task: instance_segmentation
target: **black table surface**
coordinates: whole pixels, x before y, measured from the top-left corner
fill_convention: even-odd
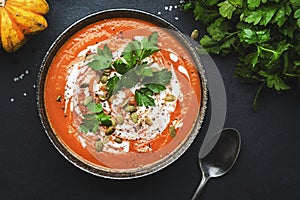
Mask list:
[[[61,156],[48,139],[41,125],[36,106],[36,83],[38,71],[43,58],[50,45],[62,31],[77,20],[91,13],[111,8],[133,8],[146,11],[160,16],[173,24],[185,34],[190,34],[193,29],[199,28],[202,36],[205,29],[201,24],[194,22],[192,13],[184,13],[177,8],[179,0],[144,1],[134,0],[129,1],[121,0],[112,0],[108,1],[100,0],[87,1],[81,0],[74,1],[68,0],[49,0],[50,11],[46,16],[49,26],[45,31],[33,36],[17,53],[9,54],[0,49],[0,102],[0,131],[0,199],[152,199],[190,199],[201,177],[197,161],[197,154],[205,135],[206,121],[202,130],[186,153],[168,167],[152,175],[132,180],[111,180],[94,176],[78,169]],[[225,127],[234,127],[240,131],[242,139],[242,145],[240,156],[232,170],[227,175],[209,181],[201,198],[210,200],[217,199],[239,200],[262,199],[300,199],[299,187],[300,183],[300,158],[299,154],[300,134],[300,92],[298,87],[282,95],[278,95],[268,90],[264,90],[259,101],[258,111],[254,112],[252,106],[252,101],[258,86],[243,83],[234,77],[234,72],[236,59],[231,56],[226,57],[212,56],[223,77],[227,94],[227,111]]]

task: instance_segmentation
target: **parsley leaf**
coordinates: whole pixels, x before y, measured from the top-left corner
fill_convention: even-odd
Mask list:
[[[135,99],[137,103],[138,106],[154,106],[155,104],[155,100],[148,94],[144,91],[142,90],[136,90],[135,93]]]
[[[159,94],[160,92],[165,90],[166,88],[164,85],[155,83],[148,83],[150,84],[145,84],[143,88],[140,89],[135,91],[135,99],[139,107],[140,106],[153,106],[155,105],[155,101],[151,96],[154,94]]]
[[[132,68],[133,67],[131,67],[124,62],[125,61],[121,59],[117,59],[117,60],[113,62],[113,66],[115,70],[119,73],[123,75],[124,74]]]
[[[300,1],[298,0],[289,0],[291,3],[295,8],[300,6]]]
[[[147,64],[143,64],[136,66],[135,71],[135,72],[142,80],[145,77],[149,77],[153,76],[153,73],[151,68],[149,68]]]
[[[219,3],[218,6],[220,7],[219,10],[220,14],[224,17],[230,19],[232,18],[233,13],[236,9],[237,8],[233,5],[227,0],[226,1]]]
[[[95,115],[93,116],[88,118],[84,118],[81,123],[79,129],[80,131],[84,133],[91,132],[96,132],[98,129],[99,123],[95,116]]]
[[[258,31],[250,29],[251,28],[244,28],[239,34],[239,38],[241,42],[244,42],[248,44],[260,44],[270,40],[270,30],[267,29]]]
[[[164,85],[155,83],[148,83],[150,84],[145,84],[145,87],[152,91],[153,93],[157,94],[161,92],[162,91],[166,90],[166,87]]]
[[[265,7],[266,6],[258,8],[254,11],[246,10],[245,12],[245,16],[246,16],[244,20],[248,23],[252,23],[255,25],[259,24],[260,25],[266,26],[271,20],[275,14],[276,12],[279,8],[275,6],[271,6]]]
[[[127,71],[128,71],[133,68],[137,65],[141,64],[142,60],[156,52],[160,50],[159,49],[157,45],[158,43],[158,33],[154,31],[148,38],[144,38],[140,41],[138,40],[134,40],[127,45],[124,50],[122,54],[122,57],[125,61],[127,65]],[[120,73],[124,75],[124,72]],[[118,65],[117,68],[119,68]]]
[[[103,111],[102,104],[100,103],[96,103],[92,102],[88,104],[87,103],[87,107],[91,113],[99,113]]]
[[[291,9],[289,5],[285,5],[287,6],[284,6],[278,9],[271,22],[273,23],[277,23],[277,24],[280,28],[286,21],[291,12]]]
[[[297,24],[300,29],[300,8],[296,10],[294,14],[294,18],[297,19]]]
[[[140,61],[158,51],[159,51],[159,48],[157,47],[158,39],[158,34],[156,31],[149,36],[149,38],[143,38],[141,42],[142,50],[142,51],[139,58]]]
[[[136,64],[141,53],[141,45],[139,41],[135,40],[134,40],[126,46],[122,54],[122,56],[125,60],[127,65],[128,65],[129,69],[133,68]]]
[[[120,79],[118,76],[114,75],[113,77],[109,78],[106,85],[108,88],[108,97],[111,97],[113,93],[117,90],[117,86]]]
[[[97,71],[108,68],[111,66],[112,62],[112,53],[110,49],[105,45],[102,51],[99,47],[97,50],[96,56],[95,54],[94,56],[94,60],[88,63],[88,67],[89,65],[92,69]]]
[[[278,74],[269,74],[263,71],[259,71],[258,73],[262,76],[266,78],[267,84],[268,87],[270,88],[274,88],[278,91],[291,89],[290,88],[290,87],[286,85],[286,83],[281,79],[283,78],[280,78]]]
[[[201,20],[204,24],[208,24],[212,21],[217,17],[220,15],[217,10],[218,9],[212,8],[207,7],[203,1],[197,1],[195,2],[194,3],[194,16],[196,21]],[[217,4],[219,0],[212,0],[207,2],[208,4],[209,2],[211,6]],[[193,7],[191,2],[191,5],[188,7],[184,7],[184,9],[185,11]]]
[[[133,87],[138,84],[139,84],[139,77],[134,70],[131,70],[129,71],[120,78],[120,80],[118,84],[118,88],[120,88],[120,89],[124,87],[125,88],[129,88]]]
[[[157,72],[153,72],[153,76],[149,77],[145,77],[145,79],[143,81],[144,84],[151,83],[155,83],[163,85],[166,85],[170,83],[170,79],[172,78],[172,73],[166,69],[162,69],[162,70]]]
[[[96,115],[96,119],[97,119],[99,124],[105,126],[111,126],[112,124],[112,117],[104,113],[99,113],[101,114]]]
[[[257,6],[258,8],[261,2],[261,0],[247,0],[247,4],[250,9],[255,9]]]
[[[104,126],[111,126],[112,124],[112,120],[111,116],[108,115],[103,112],[102,104],[100,103],[91,102],[85,106],[88,108],[89,112],[89,114],[85,114],[80,125],[79,130],[84,133],[92,132],[94,133],[98,130],[99,126],[99,125]]]
[[[225,18],[218,18],[207,27],[207,32],[212,36],[212,40],[216,41],[220,41],[221,40],[225,37],[228,32],[228,23],[223,19]]]

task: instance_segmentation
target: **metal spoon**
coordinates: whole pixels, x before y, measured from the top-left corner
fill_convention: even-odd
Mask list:
[[[202,144],[205,145],[201,149],[199,153],[199,163],[202,173],[202,179],[199,185],[192,198],[194,200],[199,197],[205,185],[210,178],[218,177],[223,175],[227,173],[231,169],[235,162],[238,156],[240,149],[241,143],[241,139],[239,133],[236,129],[228,128],[224,129],[210,138],[206,144]]]

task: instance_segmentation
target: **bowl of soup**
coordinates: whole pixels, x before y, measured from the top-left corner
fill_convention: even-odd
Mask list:
[[[186,37],[176,28],[168,22],[154,15],[141,11],[129,9],[113,9],[92,14],[74,23],[57,38],[46,54],[42,63],[38,79],[37,105],[41,121],[47,135],[57,150],[69,161],[77,167],[92,174],[102,177],[116,179],[126,179],[135,178],[151,174],[168,166],[181,156],[189,147],[199,132],[205,115],[207,95],[205,72],[195,49]]]

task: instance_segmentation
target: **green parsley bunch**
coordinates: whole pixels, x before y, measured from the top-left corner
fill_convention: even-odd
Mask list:
[[[182,5],[183,11],[193,10],[195,20],[200,21],[206,26],[207,34],[201,38],[200,43],[208,53],[226,55],[234,51],[238,56],[238,61],[235,75],[245,81],[257,82],[260,84],[254,100],[254,108],[256,108],[258,95],[265,86],[279,92],[290,89],[290,81],[297,80],[300,84],[300,0],[191,0]]]

